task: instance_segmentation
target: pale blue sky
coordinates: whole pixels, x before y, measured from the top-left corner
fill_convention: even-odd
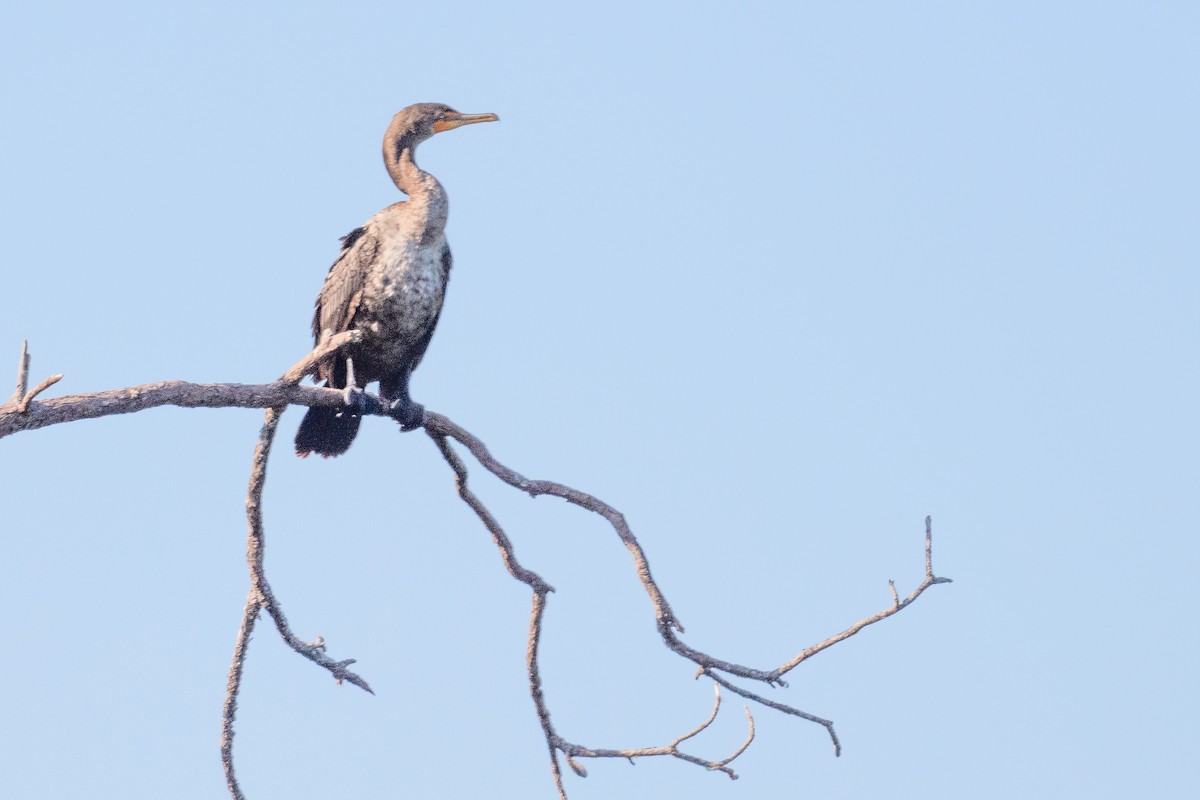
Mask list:
[[[413,383],[413,396],[477,432],[514,469],[588,489],[626,512],[695,647],[767,667],[888,603],[887,578],[906,593],[921,577],[922,517],[934,515],[936,569],[956,582],[803,667],[777,698],[836,721],[846,752],[836,760],[821,728],[755,708],[759,734],[732,782],[678,761],[589,762],[590,778],[565,777],[571,799],[1191,797],[1197,735],[1198,407],[1200,9],[1193,3],[603,3],[441,3],[421,4],[9,4],[0,23],[4,145],[0,150],[0,239],[5,243],[0,377],[11,374],[22,337],[30,339],[35,378],[63,371],[63,394],[169,379],[258,382],[275,377],[307,350],[310,307],[342,235],[396,198],[378,151],[390,115],[413,101],[437,101],[503,118],[428,142],[419,160],[448,187],[456,267],[442,324]],[[0,793],[7,797],[222,798],[217,742],[224,677],[245,592],[243,492],[260,411],[163,409],[16,435],[0,444],[0,600],[8,656],[0,661]],[[529,594],[510,579],[427,438],[373,419],[345,459],[298,461],[286,446],[301,415],[287,413],[266,494],[269,574],[299,636],[325,635],[335,657],[354,657],[379,696],[336,685],[261,625],[250,652],[236,745],[248,797],[554,797],[522,663]],[[477,486],[510,531],[522,560],[558,587],[547,612],[543,675],[559,732],[582,745],[619,747],[664,744],[707,715],[711,689],[661,646],[626,552],[604,524],[554,500],[529,501],[478,476]],[[717,758],[740,742],[745,725],[735,702],[695,749]]]

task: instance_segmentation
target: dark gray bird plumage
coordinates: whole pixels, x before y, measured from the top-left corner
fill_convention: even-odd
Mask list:
[[[342,251],[332,266],[317,299],[313,322],[314,341],[348,330],[361,330],[364,340],[319,364],[317,377],[328,386],[347,390],[347,407],[340,409],[313,407],[307,411],[296,437],[296,453],[303,457],[314,452],[327,457],[346,452],[359,428],[362,395],[357,390],[379,380],[380,396],[390,414],[408,431],[420,426],[424,409],[409,398],[408,381],[428,347],[441,311],[452,262],[444,234],[448,208],[446,193],[437,179],[417,166],[413,155],[418,144],[438,132],[473,123],[498,120],[494,114],[465,115],[443,104],[424,103],[411,106],[395,115],[383,139],[384,162],[396,186],[410,198],[387,207],[342,239]]]

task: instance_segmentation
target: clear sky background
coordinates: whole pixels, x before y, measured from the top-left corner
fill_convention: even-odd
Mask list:
[[[501,115],[502,123],[459,130],[423,145],[419,161],[447,186],[456,266],[442,323],[412,387],[416,398],[473,430],[511,467],[595,493],[625,512],[695,647],[766,668],[889,603],[888,578],[906,594],[922,577],[922,518],[934,515],[936,571],[956,581],[801,668],[776,698],[835,721],[846,750],[836,760],[822,728],[756,707],[759,739],[737,763],[737,783],[673,759],[588,762],[590,778],[565,777],[571,798],[833,798],[1190,797],[1196,791],[1200,434],[1198,9],[1195,3],[438,3],[9,3],[0,22],[3,146],[0,150],[0,374],[10,381],[22,337],[31,340],[34,379],[65,372],[57,395],[167,380],[266,382],[308,350],[311,305],[344,234],[399,197],[380,163],[380,136],[397,109],[421,100]],[[0,600],[6,655],[0,662],[0,793],[6,797],[222,798],[217,742],[226,670],[246,590],[243,496],[261,411],[163,409],[19,434],[0,443]],[[377,697],[344,686],[291,652],[263,622],[250,651],[236,739],[238,770],[249,797],[554,797],[544,745],[527,689],[523,658],[530,595],[509,577],[428,438],[371,419],[346,458],[297,460],[289,451],[299,412],[285,415],[265,494],[269,576],[299,636],[324,635],[335,658],[354,657]],[[554,719],[566,739],[599,748],[662,745],[705,718],[712,689],[658,642],[651,608],[617,539],[601,521],[555,500],[520,497],[475,471],[477,487],[514,537],[519,557],[558,588],[547,610],[543,673]],[[745,735],[738,703],[692,749],[719,758]]]

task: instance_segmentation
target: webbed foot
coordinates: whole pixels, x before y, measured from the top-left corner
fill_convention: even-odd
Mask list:
[[[398,399],[391,402],[388,408],[388,415],[399,423],[402,431],[411,431],[422,427],[424,423],[424,405],[407,399]]]
[[[343,400],[345,407],[344,413],[348,413],[353,416],[361,416],[368,411],[368,397],[363,389],[353,385],[345,387],[343,394]]]

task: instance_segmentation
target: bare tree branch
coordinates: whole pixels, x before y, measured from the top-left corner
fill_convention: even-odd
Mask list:
[[[28,349],[28,341],[23,339],[19,361],[16,382],[16,388],[10,399],[10,403],[19,403],[24,397],[26,393],[31,358]]]
[[[239,693],[246,654],[253,629],[259,615],[261,607],[256,591],[252,588],[248,596],[236,642],[227,682],[227,688],[223,706],[222,725],[220,744],[222,764],[228,787],[233,800],[245,800],[235,775],[233,761],[233,738],[235,734],[234,725],[237,707],[237,697]]]
[[[587,777],[586,771],[572,760],[577,757],[602,758],[623,758],[631,760],[642,757],[669,756],[703,767],[708,770],[722,772],[735,781],[738,776],[728,765],[747,750],[755,735],[754,720],[747,707],[743,707],[748,725],[747,738],[732,754],[721,760],[709,760],[681,751],[678,746],[684,741],[707,729],[717,717],[721,702],[719,687],[714,684],[715,697],[714,706],[708,718],[694,729],[678,737],[667,745],[652,747],[617,749],[591,749],[559,740],[556,744],[566,755],[568,762],[580,777]]]
[[[718,684],[741,696],[786,714],[798,717],[825,727],[832,741],[835,756],[841,756],[841,746],[832,721],[817,716],[785,704],[780,703],[761,696],[736,685],[725,678],[709,670],[702,669],[699,674],[703,674],[712,679]]]
[[[233,766],[233,741],[237,702],[249,640],[260,610],[265,609],[272,618],[280,635],[293,650],[328,670],[340,685],[345,680],[375,694],[364,679],[348,669],[355,659],[335,661],[325,654],[325,641],[319,635],[313,643],[303,642],[292,632],[281,607],[270,588],[264,569],[265,537],[262,514],[262,496],[265,485],[267,463],[277,427],[286,405],[267,409],[253,456],[246,503],[248,521],[247,560],[251,584],[229,671],[222,718],[221,757],[228,788],[233,800],[244,800]],[[286,372],[278,383],[294,384],[310,373],[321,358],[357,340],[358,332],[351,336],[343,335],[329,339]]]
[[[432,436],[450,437],[464,445],[484,468],[504,482],[534,497],[548,495],[559,497],[604,517],[612,526],[633,557],[635,569],[654,606],[660,629],[674,629],[682,633],[683,627],[675,616],[651,575],[648,560],[621,513],[593,496],[551,481],[530,480],[495,459],[480,439],[442,415],[426,410],[424,421],[425,430]]]
[[[247,548],[247,562],[250,573],[252,590],[257,596],[259,604],[272,618],[280,635],[292,649],[330,672],[337,683],[350,682],[370,693],[374,693],[364,679],[348,669],[355,659],[336,661],[325,654],[325,642],[319,635],[314,642],[305,642],[293,633],[280,605],[276,599],[267,580],[263,565],[265,535],[262,518],[261,501],[266,479],[266,468],[270,450],[283,408],[267,410],[254,455],[246,506],[249,525]]]
[[[643,550],[620,512],[590,494],[550,481],[528,479],[495,459],[479,439],[447,418],[434,412],[427,411],[425,415],[425,429],[432,436],[450,437],[467,447],[484,468],[506,483],[532,496],[547,495],[559,497],[604,517],[633,556],[635,569],[655,609],[660,634],[669,648],[695,663],[704,670],[717,670],[741,677],[776,685],[787,686],[780,677],[811,656],[906,607],[933,584],[951,582],[948,578],[935,577],[932,572],[931,553],[931,518],[926,519],[926,579],[909,597],[890,608],[856,623],[846,630],[802,652],[789,661],[772,670],[757,669],[722,660],[688,646],[674,634],[684,631],[651,574],[648,561]]]
[[[719,687],[713,686],[716,693],[713,709],[708,720],[664,746],[620,749],[592,748],[570,742],[558,734],[553,725],[543,691],[538,658],[543,618],[548,594],[555,590],[538,575],[523,567],[517,559],[511,541],[496,519],[468,486],[468,472],[463,462],[448,441],[447,434],[462,442],[460,436],[469,437],[479,449],[484,447],[477,439],[445,418],[427,411],[425,418],[425,428],[454,472],[459,495],[482,521],[500,551],[501,558],[510,575],[530,587],[533,593],[531,614],[527,645],[527,668],[531,694],[550,756],[552,777],[561,800],[567,800],[557,753],[562,753],[571,769],[581,777],[586,777],[587,771],[575,758],[625,758],[631,760],[641,757],[670,756],[713,770],[722,772],[735,779],[737,775],[728,765],[748,747],[754,736],[754,721],[747,708],[749,734],[746,740],[733,754],[719,761],[704,759],[681,751],[679,745],[709,727],[716,718],[720,705]],[[491,462],[519,482],[525,480],[489,457]],[[648,565],[645,573],[649,581]]]
[[[801,663],[816,654],[854,635],[864,628],[892,616],[910,605],[926,590],[935,584],[952,583],[951,578],[935,577],[932,570],[932,519],[928,515],[925,520],[925,578],[910,595],[902,600],[895,600],[894,582],[890,581],[894,597],[892,606],[875,614],[860,620],[841,632],[832,636],[825,640],[802,651],[792,659],[772,671],[773,680],[778,681],[779,677],[795,668]]]
[[[59,382],[64,377],[63,374],[57,374],[48,377],[42,381],[32,390],[26,393],[17,406],[17,413],[22,414],[26,413],[34,398],[51,386]]]
[[[339,390],[295,385],[323,358],[360,338],[360,332],[350,331],[333,337],[304,358],[278,380],[271,383],[255,385],[229,383],[201,384],[179,381],[167,381],[87,394],[69,395],[42,401],[24,403],[25,409],[19,408],[26,395],[19,375],[18,385],[22,395],[0,406],[0,438],[22,431],[33,430],[56,424],[117,414],[125,414],[166,405],[217,408],[233,407],[266,408],[291,405],[342,407],[345,395]],[[22,354],[23,374],[27,376],[29,359],[24,349]],[[44,382],[31,394],[35,395],[51,384]]]
[[[725,759],[710,760],[684,752],[679,747],[711,726],[720,712],[720,687],[761,705],[824,726],[829,733],[837,756],[842,748],[831,721],[762,696],[733,683],[726,675],[786,687],[783,676],[816,654],[905,609],[933,585],[951,581],[933,574],[931,518],[925,520],[925,578],[906,598],[900,599],[893,580],[888,582],[893,601],[886,609],[856,622],[773,669],[759,669],[720,659],[686,645],[677,635],[685,632],[651,573],[647,557],[622,514],[594,496],[552,481],[529,479],[495,459],[482,441],[441,414],[425,411],[423,426],[455,474],[459,495],[487,528],[510,576],[531,588],[532,604],[527,645],[527,668],[530,691],[550,755],[552,776],[561,800],[566,800],[558,754],[582,778],[588,773],[577,759],[670,756],[737,778],[729,764],[743,753],[754,739],[755,721],[746,707],[749,732],[741,746]],[[715,703],[708,719],[666,745],[637,748],[590,748],[565,740],[554,728],[543,690],[538,657],[547,598],[555,589],[538,574],[520,565],[511,540],[491,512],[468,487],[468,470],[449,440],[462,444],[486,470],[508,485],[533,496],[557,496],[606,519],[633,559],[633,566],[651,602],[660,636],[669,649],[697,665],[696,673],[714,680]],[[324,358],[361,338],[354,330],[326,340],[274,382],[258,385],[163,382],[116,390],[36,401],[36,397],[63,377],[55,374],[27,392],[30,361],[27,344],[22,345],[15,392],[0,408],[0,437],[63,422],[134,412],[163,405],[190,407],[261,407],[267,409],[254,452],[246,502],[248,523],[247,560],[251,584],[230,667],[223,713],[221,751],[227,784],[234,800],[244,800],[234,773],[232,749],[237,702],[250,637],[261,609],[267,611],[288,647],[330,672],[338,683],[348,681],[373,694],[367,682],[349,669],[354,659],[335,661],[326,654],[323,638],[305,642],[293,633],[267,579],[263,564],[265,541],[262,508],[268,458],[280,418],[288,404],[342,408],[345,399],[341,390],[295,385]],[[382,405],[375,402],[368,413],[382,413]]]
[[[935,577],[932,572],[931,517],[926,517],[925,546],[925,580],[903,601],[896,595],[893,581],[889,581],[895,601],[889,608],[855,623],[847,629],[807,649],[773,670],[755,669],[719,659],[684,644],[676,634],[684,631],[652,576],[646,555],[620,512],[591,495],[552,481],[531,480],[497,460],[478,438],[440,414],[426,410],[423,426],[455,473],[459,495],[472,508],[491,533],[510,575],[532,587],[534,593],[527,656],[531,695],[551,754],[551,770],[560,798],[566,798],[557,756],[561,751],[574,771],[583,778],[587,772],[574,760],[579,757],[633,757],[669,755],[737,777],[726,765],[743,752],[753,738],[753,720],[746,709],[751,735],[740,749],[723,761],[709,761],[680,752],[676,746],[708,726],[716,716],[719,700],[709,721],[666,746],[631,749],[593,749],[570,743],[555,732],[542,688],[537,658],[546,599],[551,589],[539,576],[521,566],[514,555],[512,544],[493,515],[467,487],[467,469],[447,440],[452,438],[467,448],[483,467],[505,483],[535,497],[542,495],[557,496],[606,518],[633,557],[635,569],[655,609],[658,630],[668,648],[698,665],[697,676],[704,674],[731,691],[770,708],[822,725],[829,733],[836,756],[841,754],[841,744],[831,721],[743,689],[717,673],[721,672],[774,685],[786,686],[782,676],[813,655],[904,609],[933,584],[951,582],[948,578]]]

